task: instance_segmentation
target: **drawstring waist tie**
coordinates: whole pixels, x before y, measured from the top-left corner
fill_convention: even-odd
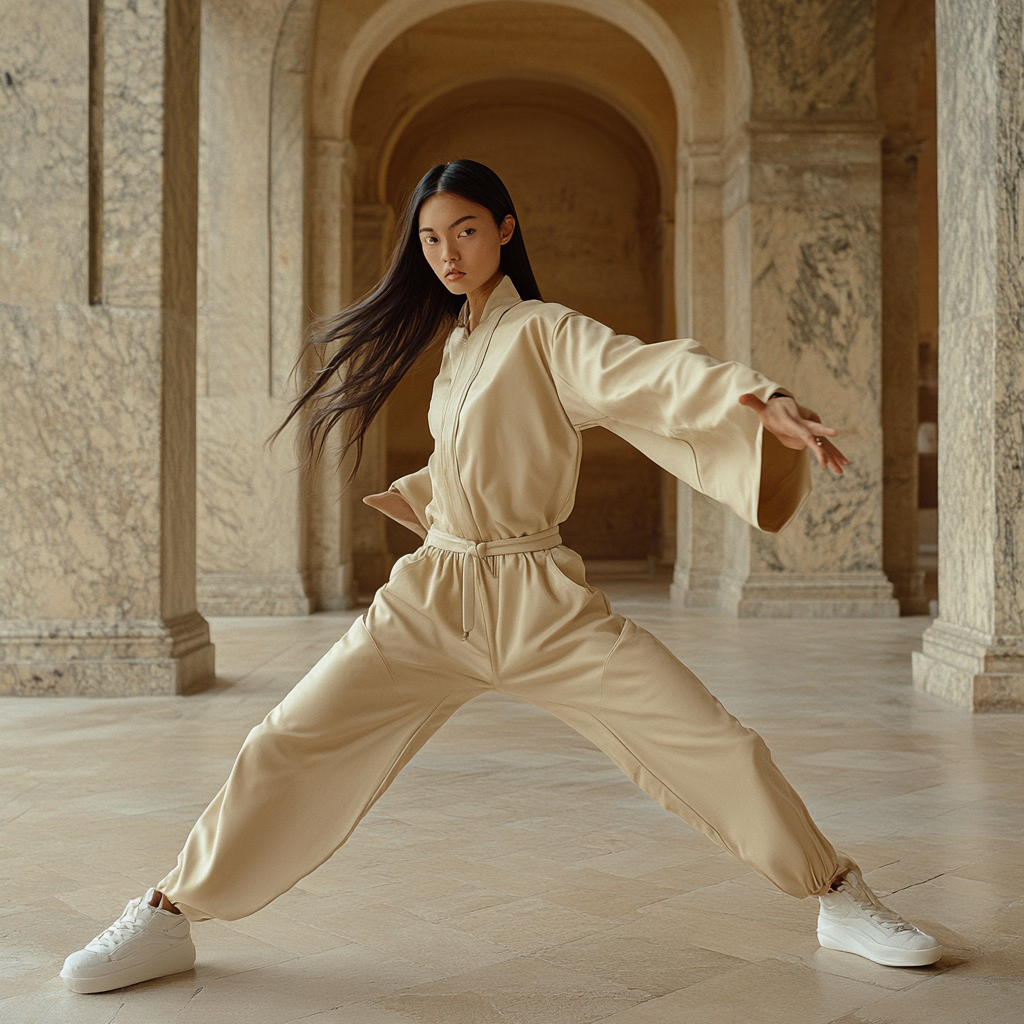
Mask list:
[[[515,538],[475,542],[446,533],[435,528],[430,529],[425,540],[425,545],[464,555],[462,587],[462,608],[463,640],[467,639],[475,624],[475,597],[476,565],[483,565],[482,560],[489,556],[542,551],[558,547],[561,543],[559,530],[556,526],[538,533]]]

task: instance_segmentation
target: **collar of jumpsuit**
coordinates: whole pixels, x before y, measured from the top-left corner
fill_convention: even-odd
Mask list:
[[[428,533],[426,546],[461,554],[462,634],[467,638],[474,625],[476,591],[486,569],[496,572],[500,556],[549,550],[560,546],[558,527],[572,512],[578,479],[583,430],[600,425],[619,435],[678,479],[723,504],[760,529],[776,532],[790,520],[811,487],[805,454],[783,448],[772,435],[763,435],[757,415],[737,402],[748,391],[766,400],[779,385],[740,363],[717,361],[691,339],[645,344],[559,304],[522,299],[506,275],[488,296],[479,325],[471,333],[466,330],[466,306],[445,346],[427,417],[435,446],[427,467],[392,484],[407,500]]]
[[[522,301],[520,295],[508,276],[504,275],[488,296],[478,325],[471,335],[475,335],[480,332],[490,318],[503,312],[512,306]],[[468,299],[463,305],[458,315],[455,329],[452,336],[452,340],[464,340],[471,336],[468,327],[470,312]]]

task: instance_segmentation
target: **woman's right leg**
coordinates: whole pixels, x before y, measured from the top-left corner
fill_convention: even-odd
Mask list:
[[[413,755],[460,705],[482,690],[476,669],[487,667],[486,652],[433,634],[436,625],[417,602],[392,605],[382,591],[366,616],[376,637],[398,656],[389,669],[362,619],[357,622],[247,738],[223,787],[194,826],[174,868],[157,886],[129,903],[119,920],[66,960],[61,975],[67,988],[77,992],[103,992],[192,968],[195,957],[188,920],[236,919],[257,911],[331,856]]]
[[[238,755],[228,780],[194,826],[174,868],[156,887],[192,921],[242,918],[263,907],[329,858],[343,843],[411,757],[461,704],[480,691],[451,671],[434,673],[425,665],[415,688],[399,689],[362,619],[358,621],[248,737]]]

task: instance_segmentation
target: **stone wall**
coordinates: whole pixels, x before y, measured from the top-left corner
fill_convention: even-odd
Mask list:
[[[816,490],[792,527],[777,538],[759,534],[683,487],[679,492],[676,600],[745,615],[888,615],[897,613],[888,571],[907,610],[919,610],[912,531],[901,511],[913,501],[912,408],[900,398],[911,375],[913,274],[899,262],[911,236],[911,131],[898,117],[911,86],[874,62],[875,33],[917,18],[926,5],[742,0],[461,4],[456,0],[206,0],[200,61],[198,4],[141,0],[59,8],[17,0],[4,22],[0,297],[5,366],[0,395],[3,508],[0,651],[4,685],[15,692],[175,692],[199,685],[212,674],[212,649],[196,606],[221,613],[299,613],[340,606],[381,580],[402,543],[355,499],[387,482],[390,455],[417,455],[394,408],[368,439],[368,457],[353,492],[342,493],[343,470],[325,461],[314,474],[296,473],[290,432],[270,451],[262,443],[286,410],[290,372],[310,316],[334,311],[373,282],[402,189],[431,161],[478,142],[514,186],[541,282],[549,295],[643,338],[694,335],[718,355],[743,359],[787,385],[838,428],[853,465],[841,480],[817,473]],[[1019,624],[1015,548],[1018,440],[1012,429],[1020,351],[1008,343],[1015,317],[1013,207],[1014,5],[981,0],[969,13],[940,4],[940,22],[992,59],[993,74],[939,61],[948,148],[943,279],[944,375],[971,381],[977,409],[952,385],[942,427],[946,490],[954,465],[979,466],[971,495],[953,485],[942,530],[944,599],[959,594],[928,637],[921,686],[962,696],[994,672],[1013,692]],[[609,549],[638,517],[650,518],[665,547],[672,492],[609,439],[592,445],[580,500],[600,511],[617,479],[645,500],[616,521],[590,554],[637,554]],[[998,159],[967,182],[982,204],[966,214],[951,159],[970,169],[991,142]],[[468,54],[456,70],[429,60],[431,48],[456,43]],[[500,146],[500,117],[546,152]],[[990,433],[956,441],[968,413]],[[962,251],[981,261],[965,276]],[[970,111],[971,133],[951,128]]]
[[[0,536],[0,692],[52,694],[130,694],[187,692],[213,678],[213,646],[195,604],[195,320],[199,38],[198,3],[141,2],[103,4],[91,26],[86,3],[17,5],[5,18],[2,49],[4,113],[0,120],[2,206],[0,300],[4,371],[0,378],[0,501],[4,521]]]

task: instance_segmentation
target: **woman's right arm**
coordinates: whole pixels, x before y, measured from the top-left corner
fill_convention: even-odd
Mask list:
[[[432,485],[428,466],[419,471],[401,478],[393,483],[388,491],[363,497],[363,502],[390,517],[421,537],[425,539],[429,527],[427,522],[426,509],[432,499]]]

